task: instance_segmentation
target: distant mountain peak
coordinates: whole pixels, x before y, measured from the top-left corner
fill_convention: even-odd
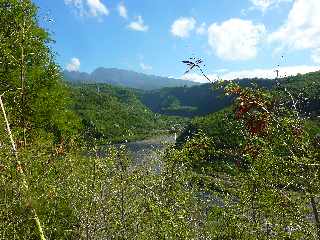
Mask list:
[[[93,83],[104,83],[132,88],[147,90],[159,89],[165,87],[173,87],[188,86],[199,85],[199,83],[186,80],[158,76],[141,73],[130,70],[119,69],[115,68],[110,68],[100,67],[96,69],[91,73],[69,71],[65,70],[63,73],[65,80],[72,82]]]

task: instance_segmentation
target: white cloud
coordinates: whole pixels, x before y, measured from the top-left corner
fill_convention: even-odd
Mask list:
[[[199,35],[205,35],[207,32],[207,28],[206,23],[202,23],[201,25],[196,28],[196,33]]]
[[[314,62],[320,64],[320,48],[316,49],[315,49],[312,54],[311,57]]]
[[[69,5],[75,8],[76,12],[81,16],[85,16],[98,17],[105,16],[109,15],[109,11],[106,5],[101,2],[101,0],[64,0],[65,5]]]
[[[220,24],[214,23],[209,27],[208,32],[208,40],[211,47],[215,52],[217,56],[223,59],[230,60],[246,60],[251,59],[256,57],[257,53],[257,45],[261,40],[266,31],[264,24],[259,24],[255,25],[252,21],[239,19],[230,19]]]
[[[149,27],[146,25],[145,25],[143,20],[141,16],[138,16],[137,19],[137,21],[135,21],[131,22],[128,26],[129,28],[135,31],[148,31]]]
[[[228,72],[228,69],[224,68],[220,69],[215,70],[215,72],[220,73]]]
[[[182,17],[176,20],[175,20],[171,27],[171,33],[175,36],[182,38],[189,37],[191,31],[195,28],[196,22],[196,20],[195,19],[191,17],[191,18]]]
[[[79,71],[80,67],[80,60],[77,58],[72,58],[68,64],[67,63],[66,69],[69,71]]]
[[[64,3],[67,5],[74,5],[75,7],[79,7],[83,4],[82,1],[83,0],[64,0]]]
[[[320,0],[296,0],[293,5],[292,9],[290,11],[287,19],[285,24],[281,26],[278,30],[270,34],[269,39],[268,37],[269,42],[277,42],[281,44],[279,48],[287,48],[292,50],[316,49],[320,48]]]
[[[74,7],[74,8],[80,16],[84,16],[85,14],[84,5],[82,0],[64,0],[64,3],[67,5]]]
[[[118,10],[119,16],[120,16],[126,19],[128,18],[127,9],[125,5],[123,4],[125,3],[120,3],[118,6]]]
[[[152,70],[152,66],[146,64],[141,62],[140,65],[140,66],[143,71],[147,71]]]
[[[246,78],[264,78],[273,79],[276,77],[276,73],[275,69],[264,69],[251,69],[236,71],[229,72],[222,74],[216,74],[214,73],[206,75],[213,81],[214,81],[220,78],[224,80],[233,80],[239,78],[239,79]],[[297,65],[299,66],[294,66],[282,67],[278,68],[280,77],[289,76],[294,76],[298,74],[298,73],[302,74],[310,72],[318,71],[320,70],[320,66]],[[204,83],[208,83],[208,80],[200,74],[194,73],[190,73],[182,76],[181,79],[194,81]]]
[[[101,0],[87,0],[87,2],[90,12],[92,16],[107,15],[109,14],[109,10],[107,8],[104,4],[99,1]]]
[[[274,79],[276,76],[276,69],[248,69],[249,70],[245,70],[230,72],[227,73],[222,76],[222,79],[229,80],[235,79],[238,78],[263,78]],[[320,67],[318,66],[299,65],[295,66],[292,66],[276,68],[279,70],[279,77],[292,76],[294,76],[298,74],[298,73],[303,74],[310,72],[319,71]]]
[[[179,79],[192,81],[197,82],[204,83],[208,83],[208,81],[204,76],[197,73],[189,73],[182,75]],[[218,76],[215,74],[208,74],[207,77],[212,81],[214,81],[218,79]]]
[[[250,2],[254,5],[249,10],[257,9],[263,12],[265,12],[269,9],[273,7],[279,6],[280,3],[287,2],[292,2],[292,0],[250,0]]]

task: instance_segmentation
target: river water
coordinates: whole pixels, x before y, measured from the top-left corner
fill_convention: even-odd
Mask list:
[[[173,135],[167,135],[163,136],[159,136],[144,140],[131,142],[120,144],[113,145],[116,147],[121,147],[119,146],[124,145],[131,156],[133,161],[134,165],[139,165],[147,163],[147,162],[160,160],[160,157],[166,148],[175,144],[175,136]]]

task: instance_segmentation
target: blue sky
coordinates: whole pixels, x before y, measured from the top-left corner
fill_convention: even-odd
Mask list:
[[[205,69],[208,75],[214,79],[219,77],[229,79],[240,77],[275,77],[274,69],[279,68],[282,75],[292,75],[312,71],[319,70],[320,60],[320,0],[197,0],[54,0],[34,0],[39,7],[39,23],[48,30],[56,42],[51,46],[57,54],[57,60],[61,67],[72,70],[90,72],[99,67],[114,67],[163,76],[169,76],[198,81],[205,81],[197,72],[184,75],[185,67],[180,61],[192,56],[203,58],[206,64]]]

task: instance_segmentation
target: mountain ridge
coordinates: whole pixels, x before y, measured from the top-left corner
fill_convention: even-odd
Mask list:
[[[64,70],[63,73],[64,79],[71,82],[90,83],[104,83],[131,88],[146,90],[151,90],[160,89],[166,87],[173,87],[192,86],[201,84],[192,81],[159,76],[136,72],[131,70],[127,70],[115,68],[98,67],[94,71],[90,73],[74,71],[70,71]]]

